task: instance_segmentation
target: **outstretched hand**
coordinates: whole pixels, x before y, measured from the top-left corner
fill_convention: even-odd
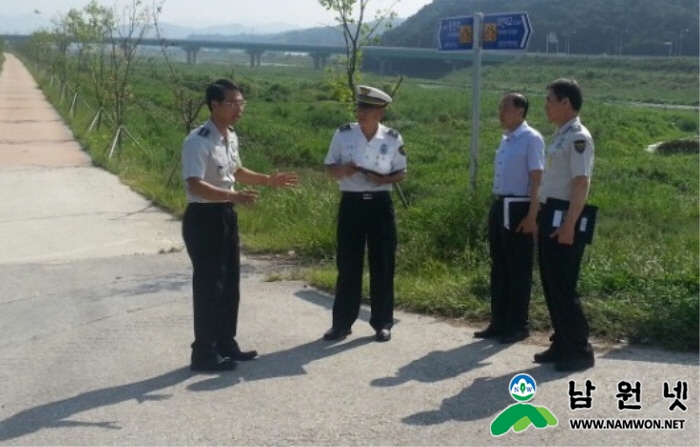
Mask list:
[[[277,187],[289,187],[293,186],[297,184],[299,179],[297,174],[293,172],[276,172],[270,176],[270,185]]]

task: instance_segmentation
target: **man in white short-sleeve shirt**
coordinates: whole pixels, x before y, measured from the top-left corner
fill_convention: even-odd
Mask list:
[[[536,363],[554,363],[555,369],[566,372],[584,370],[594,366],[594,353],[589,341],[589,326],[576,291],[585,244],[580,235],[576,235],[576,224],[588,198],[594,155],[594,146],[590,132],[580,123],[579,114],[582,104],[582,93],[577,81],[568,79],[558,79],[547,86],[546,113],[549,120],[558,127],[546,152],[546,162],[539,194],[542,210],[539,221],[538,249],[541,279],[544,293],[554,331],[550,348],[534,357]],[[561,225],[552,232],[552,222],[545,222],[544,215],[548,215],[557,200],[567,202],[566,215]]]
[[[326,172],[338,181],[341,196],[337,227],[337,277],[332,326],[324,335],[325,340],[341,340],[351,333],[351,328],[359,314],[361,299],[364,252],[367,246],[369,264],[371,313],[370,324],[375,331],[376,340],[382,342],[390,340],[393,323],[395,258],[397,245],[396,227],[393,204],[390,193],[392,185],[405,179],[407,164],[403,140],[399,132],[381,124],[385,109],[393,99],[381,90],[364,85],[358,87],[356,95],[356,122],[341,126],[334,134],[324,163]]]
[[[239,303],[240,261],[238,219],[234,205],[252,205],[259,196],[254,190],[234,190],[234,181],[251,185],[292,186],[299,181],[295,173],[261,174],[243,167],[239,153],[237,136],[230,126],[240,119],[246,104],[240,88],[230,81],[221,78],[206,88],[206,102],[211,114],[209,120],[191,132],[184,141],[182,151],[182,169],[188,204],[183,217],[183,238],[193,266],[193,300],[195,340],[192,344],[191,369],[195,371],[221,371],[234,369],[236,361],[253,360],[257,355],[257,351],[241,351],[236,340]]]

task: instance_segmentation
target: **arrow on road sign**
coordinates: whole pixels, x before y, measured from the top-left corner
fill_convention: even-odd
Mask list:
[[[490,14],[484,15],[484,26],[483,43],[482,48],[485,50],[526,50],[532,31],[529,19],[527,13],[500,13],[498,14]]]

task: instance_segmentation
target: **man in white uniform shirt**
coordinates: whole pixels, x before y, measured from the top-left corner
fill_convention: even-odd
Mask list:
[[[528,98],[518,93],[510,93],[503,97],[499,106],[499,119],[505,131],[495,157],[495,172],[493,184],[494,199],[490,210],[488,227],[491,264],[490,284],[491,298],[491,322],[487,329],[474,333],[476,338],[496,338],[503,343],[514,343],[529,337],[529,304],[531,294],[535,236],[537,229],[537,215],[539,210],[538,191],[544,167],[544,141],[540,133],[525,122],[529,106]],[[506,206],[510,216],[518,217],[507,229],[503,218]]]
[[[324,340],[340,340],[349,335],[360,311],[364,252],[367,245],[369,266],[371,315],[370,324],[376,334],[376,340],[382,342],[390,340],[393,323],[395,259],[397,243],[397,236],[394,209],[390,193],[393,184],[405,179],[407,165],[402,136],[396,131],[381,124],[385,109],[393,99],[388,94],[373,87],[359,86],[356,97],[356,114],[357,122],[343,125],[334,134],[325,162],[325,170],[338,181],[341,193],[337,227],[337,276],[332,326],[324,335]]]
[[[538,253],[543,289],[554,331],[550,348],[534,357],[536,363],[553,363],[556,370],[565,372],[584,370],[594,366],[594,353],[589,341],[589,327],[576,290],[585,244],[580,234],[576,234],[577,223],[588,198],[594,158],[594,146],[590,131],[580,123],[579,114],[582,104],[582,92],[577,82],[569,79],[558,79],[547,86],[546,113],[549,120],[558,127],[546,152],[546,163],[539,194],[539,200],[542,205],[539,221]],[[547,222],[544,217],[554,204],[551,199],[568,201],[566,215],[560,226],[552,231],[552,222]]]
[[[194,340],[192,344],[191,369],[195,371],[221,371],[234,369],[236,361],[251,360],[257,356],[257,351],[241,351],[236,341],[239,301],[240,262],[238,220],[234,205],[251,205],[258,199],[257,193],[249,190],[236,191],[233,186],[235,181],[251,185],[292,186],[298,181],[295,173],[261,174],[243,167],[238,150],[238,138],[230,127],[242,116],[246,103],[239,87],[227,80],[221,78],[208,86],[205,95],[211,118],[187,136],[182,147],[182,168],[188,204],[183,217],[183,236],[188,253],[193,265],[193,284]]]

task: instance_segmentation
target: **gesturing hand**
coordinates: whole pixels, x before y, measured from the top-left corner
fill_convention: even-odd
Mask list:
[[[252,205],[256,201],[258,197],[258,192],[251,190],[243,190],[234,192],[233,203],[241,205]]]
[[[289,187],[293,186],[297,184],[299,180],[297,174],[293,172],[277,172],[274,174],[270,175],[270,185],[278,187]]]

